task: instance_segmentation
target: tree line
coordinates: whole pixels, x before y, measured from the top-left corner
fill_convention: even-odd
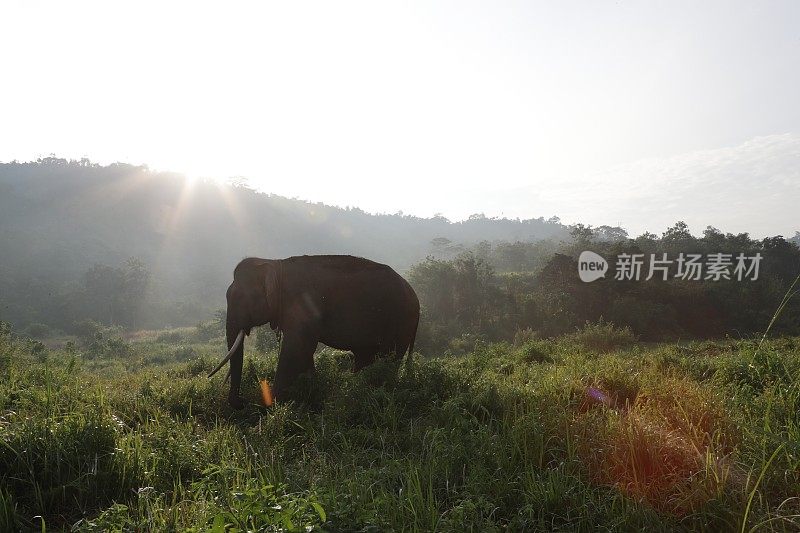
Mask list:
[[[600,318],[631,329],[644,339],[751,335],[764,329],[800,267],[800,236],[753,239],[747,234],[728,234],[711,227],[695,238],[681,221],[658,235],[647,233],[633,238],[619,226],[566,226],[556,217],[521,220],[496,219],[477,214],[458,224],[439,216],[427,219],[400,214],[371,215],[356,208],[339,208],[259,193],[241,185],[198,183],[190,187],[182,176],[121,164],[102,166],[89,162],[47,158],[36,162],[0,164],[0,319],[40,334],[50,329],[74,333],[87,320],[129,329],[190,325],[209,319],[224,305],[224,289],[230,283],[232,267],[244,256],[283,257],[306,253],[349,253],[385,262],[407,276],[419,293],[424,311],[419,345],[435,350],[447,349],[451,341],[465,345],[478,339],[511,340],[517,335],[558,335]],[[690,282],[670,275],[669,280],[617,281],[610,275],[589,284],[579,281],[576,258],[586,249],[610,259],[621,254],[671,254],[762,254],[760,279],[751,283],[732,280]],[[797,333],[796,302],[792,301],[775,329]]]
[[[420,345],[431,351],[469,349],[478,340],[512,340],[520,336],[554,336],[571,332],[589,322],[605,321],[629,328],[643,340],[674,340],[684,338],[747,337],[762,333],[800,272],[800,253],[796,235],[791,241],[780,236],[755,240],[746,234],[726,234],[709,226],[700,237],[693,236],[684,222],[678,222],[660,236],[648,233],[632,239],[621,233],[610,239],[607,231],[580,225],[573,226],[570,239],[559,243],[481,243],[450,258],[429,257],[410,270],[409,277],[422,302],[423,318],[421,322]],[[666,277],[659,275],[646,280],[651,255],[661,259],[664,255],[675,258],[681,254],[762,256],[757,280],[713,279],[687,280],[679,276],[677,263],[670,264]],[[606,258],[636,254],[643,257],[643,274],[639,280],[616,280],[613,273],[588,284],[578,277],[578,257],[583,250],[591,250]],[[800,334],[800,297],[791,300],[773,326],[775,333]]]

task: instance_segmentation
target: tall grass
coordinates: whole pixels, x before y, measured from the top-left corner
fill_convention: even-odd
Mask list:
[[[452,359],[418,359],[403,365],[381,362],[353,375],[348,355],[326,349],[317,355],[317,374],[300,382],[291,401],[267,409],[259,405],[257,379],[274,377],[275,353],[250,354],[245,367],[243,392],[249,404],[241,413],[227,409],[222,381],[210,382],[203,377],[222,341],[192,342],[184,336],[167,334],[133,344],[125,357],[87,360],[77,353],[49,349],[44,360],[7,335],[0,339],[0,354],[7,354],[0,389],[0,530],[35,528],[86,530],[244,530],[261,531],[321,529],[330,531],[669,530],[797,530],[800,475],[800,341],[790,338],[767,341],[754,359],[755,344],[750,341],[644,347],[612,329],[609,340],[599,339],[605,326],[578,337],[529,341],[521,345],[480,345],[472,354]],[[197,355],[184,362],[158,364],[176,353],[175,343]]]
[[[757,355],[775,323],[782,314],[784,310],[790,301],[800,290],[795,290],[795,287],[800,280],[800,275],[799,273],[787,290],[772,317],[762,336],[755,353]]]

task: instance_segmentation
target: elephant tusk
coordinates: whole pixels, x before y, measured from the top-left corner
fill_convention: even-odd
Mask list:
[[[244,330],[240,330],[240,331],[235,341],[227,354],[223,360],[219,364],[208,376],[209,379],[220,370],[231,358],[233,354],[241,344],[243,340],[245,334]]]

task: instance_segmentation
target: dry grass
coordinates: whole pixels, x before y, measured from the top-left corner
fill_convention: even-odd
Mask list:
[[[698,509],[722,492],[730,476],[730,462],[726,460],[733,448],[730,435],[732,425],[719,401],[706,389],[695,383],[672,378],[659,383],[657,387],[631,395],[631,390],[615,390],[601,384],[595,388],[600,394],[595,393],[582,403],[576,421],[579,431],[579,449],[582,460],[586,463],[595,482],[616,487],[628,496],[644,502],[660,511],[681,516]]]

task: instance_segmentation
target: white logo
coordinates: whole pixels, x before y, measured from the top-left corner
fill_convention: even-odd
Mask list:
[[[578,271],[580,279],[584,282],[591,282],[605,276],[608,269],[608,263],[603,257],[591,251],[584,251],[579,255],[578,266]]]

